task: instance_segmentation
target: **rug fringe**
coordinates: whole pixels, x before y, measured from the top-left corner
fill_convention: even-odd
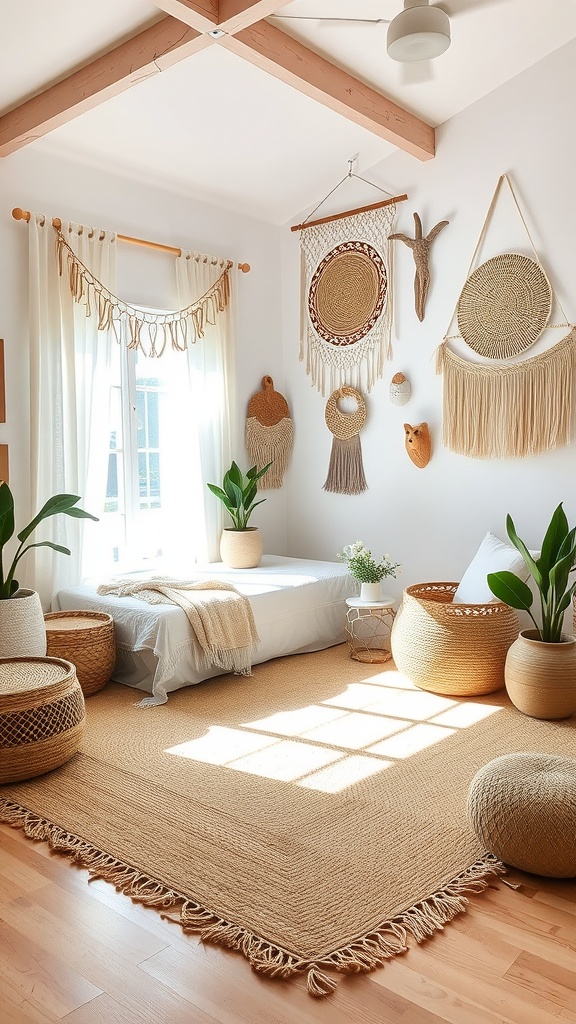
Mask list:
[[[438,891],[347,945],[315,960],[305,960],[244,928],[221,918],[192,900],[100,850],[84,840],[15,803],[0,798],[0,821],[23,831],[29,839],[47,842],[54,851],[62,853],[89,871],[90,881],[101,878],[135,901],[160,910],[179,907],[178,918],[162,913],[163,918],[179,923],[184,931],[197,933],[201,941],[222,946],[242,953],[255,971],[271,978],[288,979],[298,974],[306,974],[308,994],[321,999],[335,991],[337,984],[324,970],[336,971],[342,974],[368,972],[382,966],[388,959],[407,952],[409,936],[419,944],[467,909],[469,895],[477,895],[488,887],[492,878],[506,873],[506,867],[493,855],[488,853]]]

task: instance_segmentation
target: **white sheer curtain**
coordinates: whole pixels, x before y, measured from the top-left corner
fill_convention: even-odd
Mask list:
[[[217,315],[214,324],[206,326],[204,337],[188,347],[186,353],[190,395],[191,439],[195,438],[194,451],[189,452],[190,463],[198,466],[200,489],[196,488],[190,507],[181,509],[185,530],[190,540],[194,534],[194,555],[200,561],[219,561],[219,544],[225,513],[221,502],[213,496],[206,486],[207,481],[221,485],[223,475],[231,463],[236,440],[235,375],[235,342],[237,270],[234,266],[230,271],[230,300],[226,309]],[[211,260],[193,251],[184,251],[176,261],[176,270],[179,305],[182,309],[203,295],[220,275],[226,264],[221,260]],[[186,472],[186,446],[189,439],[183,438],[180,453],[180,473]]]
[[[65,264],[61,278],[58,271],[54,229],[44,217],[32,215],[29,226],[30,334],[31,503],[33,515],[54,493],[80,494],[79,505],[98,517],[104,508],[108,451],[108,411],[112,338],[105,332],[98,332],[96,311],[88,317],[86,305],[76,303],[71,295]],[[28,556],[24,568],[26,585],[38,591],[45,608],[59,588],[79,583],[82,575],[90,572],[91,531],[97,527],[90,522],[61,515],[47,519],[32,539],[52,541],[70,548],[71,556],[56,553],[47,548],[36,548]],[[78,256],[107,287],[114,291],[116,280],[116,252],[115,235],[85,226],[63,222],[62,232]]]

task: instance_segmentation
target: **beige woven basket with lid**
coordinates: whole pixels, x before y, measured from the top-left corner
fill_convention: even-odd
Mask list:
[[[73,665],[64,659],[31,657],[23,658],[0,659],[0,784],[26,779],[45,773],[65,763],[77,750],[84,731],[85,717],[84,697]]]
[[[82,610],[72,610],[45,614],[45,620],[47,639],[47,654],[52,657],[63,658],[75,665],[79,682],[85,696],[91,695],[102,689],[111,678],[116,659],[116,650],[113,618],[109,614]]]
[[[456,582],[435,582],[417,584],[406,589],[391,633],[391,648],[396,667],[418,687],[435,693],[458,696],[473,696],[494,692],[504,687],[504,667],[508,649],[518,636],[519,620],[513,608],[499,602],[483,604],[453,604],[453,597],[458,587]]]

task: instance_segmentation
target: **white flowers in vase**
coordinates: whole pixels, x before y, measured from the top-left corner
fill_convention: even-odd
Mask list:
[[[392,563],[388,554],[384,554],[378,563],[373,556],[371,550],[367,548],[362,541],[358,540],[352,544],[344,547],[337,555],[338,560],[346,563],[348,570],[352,576],[362,584],[380,584],[385,577],[396,577],[401,567],[400,563]]]

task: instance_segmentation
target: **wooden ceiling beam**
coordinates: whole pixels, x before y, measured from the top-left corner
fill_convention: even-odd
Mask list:
[[[168,16],[72,74],[63,80],[0,117],[0,157],[9,154],[142,81],[160,72],[213,43],[212,38],[184,25],[180,21]]]
[[[168,14],[200,32],[208,32],[215,29],[218,24],[218,0],[153,0],[154,5]]]
[[[218,17],[219,21],[218,27],[227,33],[236,33],[268,17],[289,4],[293,0],[220,0]]]
[[[312,98],[320,102],[399,148],[423,160],[429,160],[435,156],[435,132],[434,128],[306,47],[298,41],[266,22],[262,21],[233,35],[225,35],[216,42]]]

